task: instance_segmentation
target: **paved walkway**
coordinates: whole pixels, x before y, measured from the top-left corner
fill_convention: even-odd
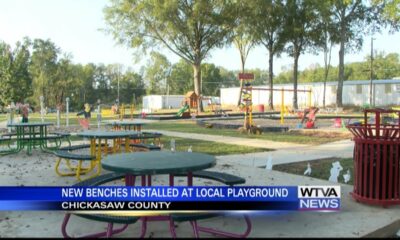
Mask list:
[[[0,128],[6,128],[7,126],[7,121],[0,121]]]
[[[319,145],[308,145],[292,143],[270,141],[266,140],[244,138],[223,136],[203,134],[186,133],[170,131],[152,130],[148,131],[156,131],[168,136],[178,137],[202,140],[212,141],[230,144],[254,147],[261,147],[275,149],[275,151],[231,155],[219,156],[218,159],[220,164],[237,164],[256,167],[261,167],[266,165],[266,161],[271,155],[273,164],[280,164],[293,162],[310,161],[318,159],[334,157],[343,158],[352,157],[354,144],[351,140],[345,140]]]
[[[289,212],[271,213],[251,216],[253,227],[250,237],[265,237],[269,238],[284,237],[290,238],[297,237],[325,237],[332,238],[343,237],[350,238],[367,236],[384,237],[391,237],[400,227],[400,206],[385,208],[370,206],[358,203],[349,196],[353,186],[341,184],[341,211],[329,213],[319,212]],[[211,135],[179,133],[161,130],[166,135],[250,146],[254,144],[269,148],[275,148],[277,151],[223,156],[218,156],[219,162],[212,170],[227,172],[246,178],[246,186],[282,186],[303,184],[308,185],[332,185],[332,183],[314,178],[261,169],[253,166],[264,166],[269,154],[273,157],[273,163],[280,163],[314,159],[323,157],[336,156],[352,156],[353,142],[347,140],[316,146],[310,146],[298,144],[290,144],[260,140],[254,142],[250,139],[217,136]],[[34,151],[31,157],[23,153],[0,157],[0,182],[5,186],[25,186],[29,185],[40,186],[63,186],[70,185],[76,182],[74,177],[59,178],[54,172],[54,156]],[[61,237],[60,225],[64,216],[62,212],[51,211],[0,211],[0,237]],[[243,230],[243,222],[232,217],[218,218],[201,221],[202,225],[211,226],[237,232]],[[69,230],[78,235],[88,231],[104,229],[105,224],[74,217]],[[164,222],[153,222],[148,224],[148,231],[146,237],[170,237],[168,224]],[[177,233],[178,237],[193,237],[189,223],[178,223]],[[127,231],[116,236],[130,238],[139,236],[140,224],[132,224]],[[154,182],[164,186],[168,180],[168,176],[156,176]],[[210,185],[210,181],[197,181],[194,185]],[[179,186],[185,184],[184,179],[175,183]],[[200,237],[212,237],[211,235],[202,233]]]
[[[264,167],[270,155],[272,159],[272,164],[281,164],[295,162],[310,161],[325,158],[337,157],[338,158],[348,158],[352,157],[354,144],[351,140],[347,140],[340,141],[317,146],[308,146],[303,148],[299,147],[290,149],[278,149],[275,151],[244,154],[231,155],[219,156],[220,163],[233,164],[237,164],[256,167]]]
[[[400,228],[400,206],[395,206],[388,208],[370,206],[358,203],[351,198],[349,194],[352,190],[352,186],[341,184],[341,210],[337,212],[273,212],[251,215],[253,227],[249,237],[254,238],[258,237],[273,238],[300,238],[304,237],[323,238],[350,238],[366,236],[371,236],[390,237]],[[76,183],[75,177],[60,177],[55,174],[54,169],[55,160],[54,156],[38,151],[34,151],[31,157],[24,153],[16,154],[5,157],[0,157],[0,181],[3,186],[67,186]],[[0,211],[0,236],[12,238],[19,237],[62,237],[60,228],[64,215],[62,211]],[[332,183],[318,179],[240,165],[227,166],[219,163],[210,170],[227,172],[246,178],[246,186],[295,186],[300,184],[309,185],[332,185]],[[91,221],[73,216],[68,231],[76,236],[85,233],[104,230],[105,223]],[[202,220],[199,224],[203,226],[210,226],[229,231],[239,232],[244,230],[244,221],[231,217]],[[168,222],[149,222],[146,238],[170,238],[170,233],[168,227]],[[189,222],[177,223],[177,237],[193,237]],[[140,222],[129,226],[128,230],[116,236],[130,238],[139,236],[140,228]],[[153,177],[154,185],[166,185],[169,179],[165,174]],[[215,185],[209,180],[203,180],[195,179],[194,186],[204,186]],[[185,178],[177,178],[176,186],[182,186],[186,184]],[[209,234],[201,233],[200,237],[213,237]],[[118,180],[114,184],[122,184]]]
[[[216,135],[205,134],[189,133],[171,131],[161,130],[156,130],[146,129],[146,131],[156,131],[168,136],[178,137],[209,141],[213,141],[228,144],[238,145],[245,146],[260,148],[278,149],[287,149],[291,148],[304,147],[309,146],[302,144],[277,142],[273,141],[257,139],[235,137]]]

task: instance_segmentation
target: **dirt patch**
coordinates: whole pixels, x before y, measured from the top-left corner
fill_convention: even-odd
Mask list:
[[[350,138],[353,136],[352,135],[349,131],[345,130],[344,131],[338,130],[326,130],[320,129],[322,130],[314,129],[308,129],[306,130],[302,129],[298,130],[296,129],[292,129],[294,130],[290,130],[289,133],[305,135],[305,136],[309,136],[325,138]]]
[[[295,129],[297,128],[301,121],[300,119],[285,119],[283,124],[281,124],[279,119],[256,118],[253,118],[253,122],[257,127],[257,125],[271,127],[288,127],[291,129]],[[333,127],[334,123],[334,119],[317,119],[316,123],[316,127],[325,129],[325,128],[332,129],[336,129]],[[207,120],[207,123],[231,124],[243,124],[244,119],[226,119],[222,120]]]

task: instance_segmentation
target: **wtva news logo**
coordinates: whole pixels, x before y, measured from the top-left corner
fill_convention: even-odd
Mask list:
[[[304,210],[336,211],[340,210],[340,203],[341,193],[340,186],[298,186],[299,210]]]

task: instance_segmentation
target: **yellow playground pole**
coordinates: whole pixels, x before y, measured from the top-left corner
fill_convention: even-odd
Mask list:
[[[125,106],[126,105],[122,104],[120,110],[120,120],[122,121],[124,117],[125,113]]]
[[[134,107],[133,102],[130,106],[130,111],[131,121],[133,119],[134,109]]]
[[[280,113],[281,117],[280,123],[283,124],[284,124],[284,90],[282,87],[281,92],[281,115]]]
[[[312,89],[310,86],[308,94],[308,107],[311,107],[312,105]]]

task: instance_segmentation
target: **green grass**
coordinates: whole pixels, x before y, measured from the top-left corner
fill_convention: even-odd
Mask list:
[[[339,134],[321,135],[322,134],[308,135],[298,133],[286,132],[265,132],[260,135],[256,135],[240,134],[237,130],[231,129],[218,129],[201,127],[194,122],[185,122],[173,122],[175,123],[167,122],[152,123],[145,127],[157,130],[165,130],[181,132],[192,133],[206,134],[239,137],[260,139],[273,141],[298,143],[315,145],[341,140],[345,138]]]
[[[207,141],[191,139],[173,137],[163,136],[161,139],[163,145],[165,149],[170,149],[170,145],[171,139],[175,139],[176,151],[187,151],[191,145],[192,147],[192,152],[198,152],[205,153],[213,155],[218,155],[241,154],[258,152],[271,151],[270,149],[262,148],[258,148],[243,146],[234,145]]]
[[[164,146],[165,151],[171,149],[170,143],[171,139],[175,139],[176,151],[187,151],[191,145],[192,147],[192,151],[197,152],[209,154],[218,156],[218,155],[241,154],[259,152],[271,151],[270,149],[241,146],[227,144],[208,141],[190,139],[164,136],[161,138],[161,142]],[[78,141],[83,140],[83,138],[76,136],[71,136],[70,139],[72,141]],[[150,139],[147,143],[153,143]]]
[[[330,176],[330,170],[332,167],[332,163],[338,160],[343,168],[338,178],[338,182],[344,183],[343,176],[349,168],[351,177],[349,182],[347,184],[353,185],[354,170],[353,172],[354,167],[352,158],[342,158],[344,159],[336,158],[328,158],[330,159],[325,159],[309,161],[299,162],[286,164],[274,165],[272,169],[278,171],[298,175],[304,175],[304,172],[307,168],[307,163],[310,163],[312,171],[310,177],[326,180],[328,180]]]
[[[57,118],[56,113],[48,113],[50,114],[46,114],[44,118],[46,122],[51,122],[55,124],[57,123]],[[76,116],[76,112],[73,112],[69,113],[69,124],[72,125],[78,125],[78,117]],[[41,115],[38,113],[33,113],[29,114],[29,121],[32,122],[36,122],[41,121]],[[66,124],[66,115],[61,113],[60,124],[65,126]],[[93,124],[97,124],[97,120],[96,115],[95,113],[92,113],[92,118],[91,116],[90,123]],[[0,114],[0,121],[4,121],[8,119],[6,114]],[[115,117],[102,117],[102,121],[110,120],[114,120],[117,118]],[[20,117],[20,115],[16,114],[15,117]],[[81,119],[84,116],[80,116]]]
[[[7,115],[5,114],[0,114],[0,121],[4,121],[7,120]]]

